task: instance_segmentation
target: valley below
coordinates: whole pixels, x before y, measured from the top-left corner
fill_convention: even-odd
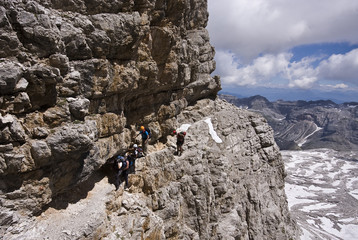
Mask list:
[[[292,151],[281,151],[284,160],[287,175],[286,180],[285,189],[292,218],[296,219],[298,226],[302,229],[300,240],[319,239],[340,239],[349,240],[358,239],[358,151],[336,151],[329,149],[314,149],[316,150]]]
[[[287,101],[279,100],[275,102],[271,102],[259,95],[247,98],[239,98],[229,95],[220,95],[221,98],[231,103],[240,108],[249,109],[252,111],[260,113],[267,121],[269,125],[273,128],[275,140],[281,150],[303,150],[327,148],[339,151],[348,151],[353,150],[358,151],[358,103],[356,102],[337,104],[329,100],[309,101]]]

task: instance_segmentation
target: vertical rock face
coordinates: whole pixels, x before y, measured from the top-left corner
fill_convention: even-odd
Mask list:
[[[220,88],[219,80],[211,78],[210,74],[215,68],[213,48],[210,44],[208,34],[205,28],[208,16],[205,1],[40,1],[0,1],[1,36],[0,43],[0,83],[1,87],[0,104],[1,113],[0,120],[0,156],[3,161],[1,187],[5,193],[21,188],[23,181],[34,178],[40,181],[44,177],[49,178],[49,190],[52,196],[65,190],[72,185],[87,178],[90,172],[98,169],[115,153],[128,147],[135,124],[149,124],[153,126],[156,140],[168,133],[170,125],[166,121],[176,115],[183,108],[199,99],[214,96]],[[52,199],[50,195],[43,204]]]
[[[206,100],[195,106],[199,99],[215,98],[220,88],[220,80],[209,75],[215,68],[214,51],[205,28],[208,16],[206,0],[159,0],[155,1],[137,0],[124,1],[84,0],[0,0],[0,207],[0,233],[9,237],[27,233],[26,226],[33,231],[34,215],[43,214],[45,209],[63,200],[65,205],[72,201],[62,195],[84,186],[89,186],[103,177],[101,172],[109,158],[127,149],[136,133],[138,125],[148,125],[153,132],[151,154],[142,161],[142,173],[131,177],[136,197],[144,205],[143,211],[155,217],[146,225],[152,235],[147,238],[167,238],[185,236],[199,238],[240,236],[244,239],[267,235],[288,237],[289,222],[283,189],[283,165],[269,131],[261,123],[261,119],[254,117],[248,122],[247,143],[232,139],[232,132],[246,128],[246,123],[235,124],[236,128],[222,127],[221,137],[228,136],[223,145],[206,145],[209,138],[194,131],[201,124],[207,124],[199,120],[212,111],[220,110],[215,104],[220,105],[224,110],[225,105]],[[169,149],[171,140],[168,134],[187,118],[192,122],[191,151],[180,159],[186,167],[178,168],[178,162]],[[129,203],[121,202],[113,205],[118,194],[107,193],[104,200],[109,202],[107,207],[108,215],[117,210],[121,212],[134,207]],[[91,229],[76,235],[90,238],[102,228],[109,237],[111,221],[99,219],[105,223],[101,226],[94,224]],[[172,220],[160,228],[151,226],[155,219],[161,221]],[[244,161],[237,161],[237,150],[245,149]],[[257,173],[257,183],[241,180]],[[262,193],[274,194],[266,200],[259,200]],[[178,220],[183,224],[183,229],[171,222]],[[212,115],[225,121],[230,117]],[[159,170],[165,162],[165,168],[175,167],[175,169]],[[232,113],[233,121],[239,117]],[[281,233],[274,235],[274,228]],[[78,193],[77,200],[84,197]],[[204,113],[201,108],[210,109]],[[269,167],[273,172],[264,170]]]

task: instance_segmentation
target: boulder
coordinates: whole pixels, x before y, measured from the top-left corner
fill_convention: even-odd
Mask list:
[[[72,115],[75,119],[83,120],[84,118],[89,112],[90,101],[88,99],[84,98],[76,98],[78,99],[71,98],[67,98],[67,100],[69,103],[69,109]]]
[[[23,69],[21,65],[15,62],[10,61],[6,61],[4,62],[0,62],[0,86],[1,86],[0,90],[0,94],[3,95],[12,94],[16,92],[16,87],[23,75]]]

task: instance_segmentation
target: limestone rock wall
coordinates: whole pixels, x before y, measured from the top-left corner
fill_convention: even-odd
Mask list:
[[[126,239],[139,239],[141,235],[148,239],[295,239],[296,229],[288,211],[284,188],[284,178],[285,174],[284,165],[278,147],[274,141],[272,131],[265,119],[254,113],[239,109],[227,103],[220,101],[201,100],[196,105],[186,108],[176,119],[178,129],[183,124],[189,124],[183,155],[179,157],[174,155],[176,138],[169,136],[167,145],[162,150],[152,154],[140,163],[140,171],[130,179],[134,186],[116,200],[120,209],[109,215],[111,220],[107,228],[110,234],[106,236],[110,239],[117,235],[122,236]]]
[[[8,199],[21,200],[26,191],[26,182],[44,182],[43,193],[36,197],[36,204],[26,203],[17,207],[33,213],[38,213],[42,206],[50,202],[53,196],[86,179],[117,152],[127,148],[137,128],[135,124],[150,124],[156,140],[171,130],[171,123],[166,121],[177,114],[183,108],[199,99],[214,96],[220,88],[220,82],[209,75],[215,69],[214,48],[210,44],[206,26],[208,14],[206,1],[171,1],[96,1],[16,0],[0,0],[0,154],[0,185],[5,207]]]
[[[132,176],[134,190],[141,194],[135,199],[153,202],[144,205],[159,222],[169,219],[185,223],[183,231],[171,221],[156,231],[151,228],[152,238],[166,238],[188,236],[203,238],[219,236],[225,237],[226,222],[233,221],[231,237],[235,234],[252,239],[257,232],[262,235],[272,233],[274,228],[280,229],[282,236],[286,236],[287,210],[283,188],[283,165],[269,131],[261,130],[261,119],[255,118],[234,128],[222,128],[222,136],[230,136],[225,141],[229,143],[226,147],[208,146],[201,145],[210,138],[192,133],[190,156],[181,159],[187,168],[180,170],[167,142],[174,141],[167,135],[187,118],[193,123],[213,111],[217,111],[214,102],[204,102],[193,107],[201,99],[214,99],[220,88],[219,78],[209,76],[215,68],[214,50],[210,43],[206,25],[208,17],[206,0],[112,0],[0,0],[0,227],[0,235],[6,234],[10,240],[33,225],[47,208],[65,208],[70,203],[83,199],[94,184],[102,179],[107,160],[128,148],[137,132],[139,125],[148,125],[152,131],[151,153],[143,162],[143,174]],[[108,201],[107,215],[118,215],[117,210],[124,211],[120,202],[113,205],[118,194],[108,192],[107,197],[102,201]],[[91,226],[82,237],[93,238],[98,227],[104,231],[103,236],[111,236],[110,223]],[[264,201],[265,208],[256,196],[269,189],[280,202]],[[230,131],[243,130],[249,127],[245,142],[231,139]],[[248,182],[244,184],[241,180],[256,173],[258,182]],[[230,159],[244,149],[243,162]],[[154,167],[168,163],[165,171]],[[244,192],[229,197],[238,188]],[[210,112],[204,112],[199,108],[204,108],[208,104]],[[232,155],[225,157],[224,151],[229,151]],[[237,209],[236,213],[229,211],[232,206]],[[194,147],[197,143],[201,146],[197,152]],[[193,213],[200,217],[189,218]],[[175,199],[164,199],[164,195]],[[184,207],[178,212],[177,206]],[[272,171],[264,171],[269,166]],[[257,204],[248,205],[244,201]],[[123,230],[116,229],[116,234]]]
[[[136,173],[129,176],[130,189],[124,191],[123,184],[118,191],[114,191],[114,186],[109,183],[109,176],[99,178],[94,188],[88,192],[87,196],[65,208],[49,208],[33,221],[28,221],[9,229],[5,234],[5,239],[45,239],[214,239],[296,239],[297,228],[289,214],[284,189],[284,165],[278,148],[273,138],[272,130],[263,118],[254,113],[240,109],[220,100],[213,101],[206,99],[186,108],[173,121],[174,127],[179,128],[184,126],[188,127],[182,156],[175,156],[176,136],[168,136],[166,144],[157,144],[151,148],[151,152],[147,157],[138,159],[136,165]]]

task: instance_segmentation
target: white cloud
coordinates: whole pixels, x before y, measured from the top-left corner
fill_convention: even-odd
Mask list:
[[[358,85],[358,48],[346,54],[335,54],[324,60],[313,57],[307,57],[292,63],[293,55],[289,51],[292,47],[309,44],[347,42],[358,45],[358,1],[352,0],[269,0],[208,0],[209,12],[209,23],[208,28],[212,44],[216,50],[216,74],[220,75],[223,85],[287,87],[306,89],[320,88],[342,90],[353,89],[352,84]]]
[[[338,54],[330,56],[327,60],[323,60],[315,69],[312,64],[319,59],[307,57],[297,62],[290,62],[292,55],[291,53],[281,53],[276,55],[268,54],[254,59],[251,64],[240,64],[236,61],[233,53],[218,51],[216,56],[217,66],[216,73],[220,75],[223,83],[244,86],[254,85],[259,86],[276,85],[275,80],[280,79],[282,85],[282,81],[286,81],[286,86],[293,88],[296,87],[304,89],[315,87],[320,87],[324,86],[328,89],[349,89],[346,83],[358,85],[358,49],[355,49],[345,54]],[[323,84],[317,85],[319,79],[331,81],[336,80],[340,82],[335,84]]]
[[[270,53],[277,54],[298,45],[327,42],[339,42],[344,41],[354,43],[358,43],[358,1],[352,0],[298,0],[294,1],[280,0],[209,0],[208,4],[209,8],[209,23],[208,27],[211,37],[211,41],[218,50],[226,51],[229,49],[238,57],[244,61],[249,62],[260,54]]]
[[[305,58],[299,62],[289,63],[292,56],[292,53],[281,53],[277,55],[267,54],[257,58],[249,65],[241,65],[234,61],[234,57],[233,53],[227,53],[218,51],[217,54],[217,73],[221,75],[221,79],[224,84],[229,84],[243,86],[248,86],[252,85],[261,86],[273,86],[278,84],[274,81],[281,78],[281,80],[285,79],[286,83],[289,87],[310,88],[317,80],[317,71],[309,64],[315,59]]]
[[[233,84],[242,85],[251,84],[251,81],[246,82],[242,82],[237,79],[241,76],[240,75],[239,65],[234,59],[234,54],[228,52],[216,51],[215,60],[216,58],[216,73],[221,76],[221,81],[223,81],[223,83],[229,84]]]
[[[287,70],[287,74],[286,76],[289,81],[289,87],[296,87],[300,88],[305,89],[311,88],[317,80],[317,70],[313,68],[311,64],[317,59],[313,58],[305,57],[307,58],[303,58],[300,62],[292,62]]]
[[[288,53],[284,53],[276,55],[272,55],[268,54],[263,56],[256,59],[249,65],[241,65],[236,62],[234,54],[232,53],[218,51],[216,55],[217,67],[216,71],[220,75],[222,80],[224,84],[249,85],[257,85],[264,84],[268,80],[273,77],[280,75],[287,72],[287,68],[289,63],[289,59],[293,56]]]
[[[218,51],[216,56],[217,66],[216,73],[219,74],[224,85],[255,86],[273,86],[278,85],[277,79],[281,79],[279,83],[295,89],[295,87],[305,89],[325,86],[326,89],[348,89],[347,83],[358,85],[358,48],[345,54],[339,54],[330,56],[327,60],[323,60],[317,67],[313,67],[313,63],[319,59],[311,57],[307,57],[295,62],[290,62],[292,55],[291,53],[282,53],[275,55],[269,54],[256,58],[249,64],[240,64],[236,61],[233,53]],[[331,81],[336,80],[340,83],[330,84],[317,84],[325,80]]]
[[[329,90],[336,89],[334,90],[341,89],[347,89],[348,87],[349,86],[343,83],[339,83],[341,84],[331,85],[327,84],[329,85],[321,85],[321,87],[322,87]]]
[[[317,78],[313,77],[310,77],[304,76],[302,77],[294,80],[290,82],[289,87],[294,88],[292,87],[297,87],[303,89],[307,89],[311,88],[313,84],[317,81]]]
[[[358,49],[355,49],[345,54],[335,54],[329,57],[328,59],[321,62],[318,68],[320,77],[325,79],[334,80],[340,80],[353,83],[358,85]]]
[[[337,84],[332,87],[335,89],[344,89],[348,88],[348,85],[341,83],[342,84]]]

